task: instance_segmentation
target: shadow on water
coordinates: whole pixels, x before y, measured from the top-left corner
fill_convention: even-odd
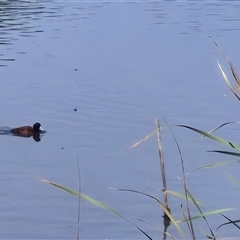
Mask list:
[[[34,141],[39,142],[41,141],[41,139],[46,131],[44,132],[42,132],[38,133],[40,132],[35,133],[35,132],[32,133],[27,136],[25,136],[18,134],[14,134],[11,132],[12,128],[8,127],[0,127],[0,135],[5,135],[18,137],[27,138],[32,137]]]

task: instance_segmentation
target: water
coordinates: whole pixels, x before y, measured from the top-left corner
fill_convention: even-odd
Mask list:
[[[0,46],[1,82],[0,107],[2,111],[0,126],[15,127],[32,124],[39,121],[47,132],[38,143],[30,139],[0,135],[1,152],[0,193],[1,226],[0,233],[1,238],[11,239],[43,238],[47,239],[76,238],[78,203],[78,199],[39,181],[35,177],[45,178],[77,190],[79,186],[77,164],[79,162],[82,192],[91,196],[109,205],[142,228],[155,239],[163,234],[131,216],[161,226],[162,222],[162,212],[156,203],[146,197],[132,193],[109,190],[109,187],[139,190],[153,195],[162,199],[160,173],[156,138],[152,138],[135,149],[128,149],[131,145],[152,131],[155,127],[154,120],[158,116],[164,126],[163,116],[172,124],[186,124],[206,130],[210,130],[224,122],[238,120],[238,103],[225,84],[216,65],[216,58],[220,61],[229,76],[230,72],[226,60],[221,56],[208,35],[212,36],[222,47],[238,69],[239,9],[239,2],[232,2],[227,5],[219,1],[208,3],[171,2],[153,3],[111,3],[91,2],[85,3],[53,1],[32,2],[18,1],[6,1],[1,3]],[[231,207],[238,207],[238,188],[226,177],[225,170],[237,177],[238,166],[235,164],[212,170],[203,170],[187,176],[188,185],[195,197],[207,203],[209,207],[203,207],[203,211]],[[138,239],[144,237],[139,231],[121,219],[84,201],[81,201],[80,224],[80,236],[84,239]],[[205,151],[224,148],[209,140],[198,141],[198,135],[186,129],[172,127],[179,142],[185,163],[186,172],[190,172],[203,165],[222,160],[228,160],[228,157],[209,153]],[[166,166],[168,189],[182,191],[177,177],[182,176],[179,156],[170,133],[166,128],[162,134]],[[237,142],[237,126],[233,125],[217,133],[222,136]],[[180,206],[182,200],[169,196],[170,206],[176,219],[181,219]],[[226,227],[218,232],[223,237],[238,236],[238,231]],[[225,221],[218,216],[209,218],[213,230]],[[200,228],[207,230],[206,225],[200,220],[195,223],[197,235],[201,237]],[[171,224],[169,231],[174,236],[179,237],[177,230]],[[237,218],[238,210],[226,214],[233,219]]]

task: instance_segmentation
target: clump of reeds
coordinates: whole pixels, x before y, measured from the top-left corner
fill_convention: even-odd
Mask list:
[[[239,222],[240,224],[240,219],[232,220],[222,213],[225,211],[233,210],[229,208],[216,210],[204,213],[201,208],[202,203],[193,196],[187,186],[186,176],[184,166],[184,162],[180,147],[174,134],[173,133],[171,128],[165,119],[165,122],[172,135],[178,150],[182,172],[182,178],[179,178],[179,182],[183,187],[183,194],[172,191],[167,188],[165,165],[161,135],[162,128],[158,119],[155,120],[156,125],[156,129],[141,140],[133,144],[130,148],[136,147],[143,143],[156,134],[160,166],[160,170],[162,178],[162,183],[163,201],[152,195],[140,191],[129,189],[114,189],[114,190],[137,193],[152,199],[158,203],[163,212],[163,228],[159,231],[162,231],[163,235],[162,239],[169,237],[172,239],[177,239],[167,231],[171,222],[186,240],[186,233],[184,233],[180,224],[182,223],[186,223],[190,234],[191,239],[195,240],[196,239],[193,220],[200,218],[204,220],[210,232],[205,234],[205,237],[209,239],[217,239],[216,234],[219,229],[230,224],[234,226],[240,230]],[[37,178],[40,180],[55,187],[87,201],[99,207],[111,212],[129,223],[141,232],[147,239],[152,239],[145,231],[129,220],[112,208],[101,202],[93,198],[82,193],[80,187],[78,192],[61,185],[45,179]],[[223,124],[209,132],[203,131],[199,129],[185,125],[177,125],[182,127],[187,128],[213,140],[231,147],[235,151],[226,151],[214,150],[211,152],[215,152],[240,157],[240,145],[234,143],[214,135],[212,133],[224,126],[236,122],[228,122]],[[219,50],[226,58],[229,64],[232,74],[237,85],[236,87],[232,87],[228,79],[219,62],[217,62],[219,68],[224,78],[232,93],[240,100],[240,95],[238,91],[240,90],[240,80],[236,71],[232,63],[224,52],[217,43],[213,40]],[[181,202],[179,207],[183,217],[181,220],[176,220],[170,210],[168,202],[168,194],[183,199],[183,203]],[[219,214],[227,221],[217,227],[215,231],[210,227],[207,217],[215,214]],[[203,169],[220,166],[237,161],[226,161],[224,162],[219,162],[203,166],[201,166],[193,172]],[[195,206],[199,213],[196,217],[191,214],[191,202]],[[240,182],[233,176],[229,174],[228,177],[240,186]],[[185,203],[186,211],[182,204]],[[153,224],[147,223],[154,227],[156,227]],[[79,222],[79,215],[78,220]]]

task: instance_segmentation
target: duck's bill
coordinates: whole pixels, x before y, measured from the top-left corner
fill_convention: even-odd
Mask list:
[[[46,131],[40,126],[39,128],[40,132],[45,133]]]

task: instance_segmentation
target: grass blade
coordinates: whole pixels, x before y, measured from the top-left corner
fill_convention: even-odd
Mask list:
[[[228,155],[240,157],[240,153],[227,151],[216,150],[212,150],[207,152],[214,152]]]
[[[204,165],[200,167],[189,173],[190,174],[191,174],[197,171],[202,169],[206,169],[210,168],[217,167],[233,163],[234,163],[238,162],[235,160],[232,160],[228,161],[221,161],[214,163],[206,165]]]
[[[209,36],[213,41],[216,46],[220,52],[224,55],[228,62],[231,70],[232,72],[232,74],[238,86],[239,88],[240,86],[240,80],[238,75],[234,67],[234,66],[228,57],[223,50],[216,42],[211,36]]]
[[[180,208],[184,219],[186,220],[187,218],[187,217],[184,211],[184,210],[182,203]],[[187,225],[189,231],[191,234],[191,229],[190,222],[188,221],[185,221]]]
[[[142,143],[146,141],[151,137],[157,132],[157,129],[155,130],[146,136],[141,140],[135,143],[128,148],[132,148],[136,147]]]
[[[161,229],[157,226],[151,223],[150,223],[138,218],[134,218],[137,219],[139,221],[149,225],[150,226],[156,229],[157,230],[162,232],[162,229]],[[163,232],[173,240],[177,240],[177,239],[173,237],[170,233],[166,232]]]
[[[216,136],[212,134],[210,134],[204,131],[200,130],[199,129],[184,125],[176,125],[178,126],[190,129],[191,130],[201,134],[207,137],[223,144],[229,146],[238,150],[240,150],[240,146],[236,144],[232,143],[231,142]]]
[[[227,175],[229,179],[235,183],[236,185],[240,187],[240,181],[238,180],[232,175],[226,172]]]
[[[236,97],[240,102],[240,98],[235,91],[231,85],[226,75],[221,66],[219,62],[217,62],[219,68],[221,72],[223,77],[231,91]],[[240,87],[239,85],[238,87]]]
[[[185,195],[185,194],[180,193],[173,191],[168,190],[166,191],[167,193],[182,199],[186,200]],[[206,204],[200,201],[195,199],[195,201],[199,204],[207,206]],[[193,200],[189,199],[187,199],[191,201]]]
[[[177,147],[180,158],[181,165],[183,177],[183,183],[182,183],[184,190],[186,202],[188,217],[189,219],[191,215],[191,214],[190,210],[188,197],[187,190],[186,180],[185,173],[184,161],[183,159],[181,150],[177,140],[170,126],[165,118],[164,119],[171,133],[175,143]],[[190,229],[190,233],[193,239],[194,240],[196,239],[194,230],[193,225],[191,219],[190,219],[189,223]]]
[[[188,189],[186,189],[187,193],[187,194],[194,204],[196,208],[197,208],[201,215],[203,214],[200,207],[199,206],[196,200]],[[202,217],[206,223],[212,235],[213,238],[214,236],[214,234],[206,218],[204,217],[206,216],[202,216]],[[191,216],[189,218],[190,224],[191,222],[191,221],[195,218]]]
[[[222,209],[211,211],[204,213],[191,217],[191,220],[193,220],[201,218],[208,216],[219,214],[221,214],[223,212],[235,210],[237,209],[229,208],[225,208],[227,209]],[[182,222],[189,221],[189,219],[184,219],[182,220],[181,220],[176,221],[180,223]]]
[[[231,122],[227,122],[222,124],[214,129],[208,132],[210,134],[211,134],[224,126],[228,125],[229,124],[236,123],[240,123],[240,122],[236,122],[232,121]],[[204,136],[201,136],[202,139]]]
[[[98,207],[102,208],[111,212],[123,219],[139,230],[141,232],[149,239],[152,240],[152,238],[144,231],[129,220],[127,219],[122,215],[116,211],[112,208],[101,202],[95,199],[84,194],[78,192],[69,188],[63,186],[54,182],[44,179],[40,178],[36,178],[39,180],[45,183],[53,186],[66,192],[78,197],[80,197],[85,200],[89,202]]]
[[[234,226],[240,230],[239,224],[238,226],[236,223],[240,223],[240,220],[232,220],[223,214],[220,214],[225,218],[226,218],[229,222],[221,224],[216,230],[216,231],[222,227],[223,226],[225,226],[229,224],[233,224]]]

